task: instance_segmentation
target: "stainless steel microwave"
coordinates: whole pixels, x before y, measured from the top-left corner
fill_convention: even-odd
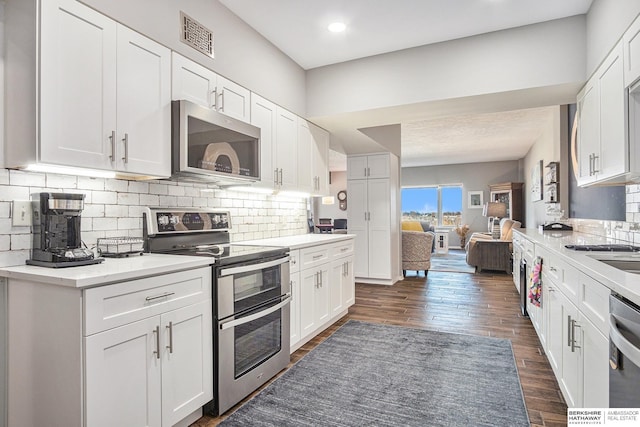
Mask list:
[[[203,107],[188,101],[172,101],[172,178],[180,180],[214,182],[221,185],[241,183],[245,184],[260,180],[260,129],[252,125],[227,116],[217,111]]]

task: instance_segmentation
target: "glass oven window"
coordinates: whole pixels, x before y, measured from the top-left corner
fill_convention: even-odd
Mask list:
[[[234,328],[234,345],[235,369],[234,376],[236,379],[279,352],[282,346],[282,321],[281,310],[278,310],[273,313]],[[253,314],[250,312],[245,315]],[[263,306],[260,310],[264,310]]]
[[[282,295],[281,265],[275,266],[260,270],[244,273],[235,274],[233,278],[234,296],[234,312],[238,313],[249,308],[259,305],[278,297]]]

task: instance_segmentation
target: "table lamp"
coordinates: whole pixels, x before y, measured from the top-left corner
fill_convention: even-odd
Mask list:
[[[497,202],[486,202],[483,207],[483,216],[488,217],[488,230],[495,239],[496,237],[496,230],[495,226],[498,224],[500,219],[506,216],[507,212],[507,206],[505,203]],[[498,231],[498,238],[499,236],[499,229]]]

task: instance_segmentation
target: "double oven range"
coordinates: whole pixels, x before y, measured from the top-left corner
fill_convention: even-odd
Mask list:
[[[213,288],[214,400],[205,407],[206,411],[217,415],[225,412],[286,367],[290,360],[290,302],[291,296],[289,272],[289,249],[285,247],[254,246],[231,243],[229,238],[230,220],[229,212],[208,209],[164,208],[147,208],[144,216],[143,227],[147,252],[210,257],[216,259],[212,269]]]

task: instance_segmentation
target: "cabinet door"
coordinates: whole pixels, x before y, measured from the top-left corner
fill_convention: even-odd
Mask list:
[[[317,269],[313,268],[302,270],[300,273],[300,328],[300,335],[302,339],[312,333],[317,327],[317,326],[314,314],[315,298],[315,294],[318,283]]]
[[[599,153],[600,137],[600,122],[599,89],[596,80],[591,78],[578,96],[578,120],[577,153],[579,174],[578,175],[578,184],[583,185],[595,181],[596,177],[593,171],[593,156]]]
[[[353,255],[344,259],[345,267],[345,274],[343,278],[342,285],[343,307],[347,308],[355,304],[355,283],[353,269]]]
[[[624,71],[624,85],[627,87],[634,83],[640,76],[640,19],[636,19],[629,28],[623,35],[624,61],[625,68]]]
[[[172,100],[187,100],[206,108],[214,108],[216,100],[216,91],[217,75],[210,70],[174,52],[172,54]]]
[[[172,426],[208,402],[213,398],[213,355],[212,332],[212,309],[211,300],[206,300],[199,303],[169,312],[162,315],[160,329],[163,338],[161,342],[162,362],[162,426]]]
[[[600,154],[596,161],[598,180],[613,177],[625,173],[628,169],[629,158],[626,139],[625,118],[625,88],[623,80],[623,61],[622,44],[619,43],[598,70],[597,78],[599,86],[600,106]]]
[[[112,132],[116,130],[116,22],[74,0],[41,1],[41,14],[40,111],[40,161],[53,164],[101,169],[111,169],[115,163],[115,155],[111,159],[112,145],[114,151],[116,141],[111,141]]]
[[[297,163],[295,164],[302,166],[298,168],[298,190],[308,193],[312,193],[314,189],[314,184],[315,180],[313,176],[313,168],[312,145],[313,141],[311,132],[307,121],[299,117],[297,120],[298,125],[297,140]]]
[[[343,284],[345,277],[345,259],[338,259],[331,263],[329,284],[330,286],[330,303],[331,317],[334,317],[344,310],[344,305]]]
[[[579,328],[572,322],[578,320],[578,310],[568,299],[558,292],[558,300],[561,301],[562,319],[561,328],[563,349],[562,352],[562,376],[559,380],[560,386],[565,398],[568,408],[582,407],[581,378],[582,374],[581,361],[580,337]],[[576,342],[573,346],[571,342]]]
[[[218,96],[217,107],[219,111],[227,115],[249,123],[250,121],[250,91],[243,87],[221,76],[218,76],[217,81],[217,92]]]
[[[274,178],[276,173],[274,160],[275,152],[276,122],[276,105],[265,99],[255,94],[251,94],[251,123],[261,129],[260,143],[261,155],[260,159],[261,185],[265,187],[272,188],[274,184]]]
[[[292,347],[300,341],[301,337],[300,330],[301,297],[300,272],[290,274],[291,297],[290,308],[290,344]]]
[[[330,299],[329,267],[329,264],[326,264],[318,269],[319,273],[319,285],[315,288],[314,303],[315,320],[317,325],[320,326],[329,320],[331,316]]]
[[[368,178],[390,178],[390,160],[388,154],[379,154],[375,155],[367,155]]]
[[[347,179],[365,179],[367,176],[367,156],[347,156]]]
[[[326,196],[330,194],[329,185],[329,153],[330,137],[329,132],[311,123],[309,123],[310,130],[312,135],[313,142],[312,146],[313,150],[313,162],[314,190],[313,192],[315,195]]]
[[[367,214],[368,216],[367,184],[367,180],[348,180],[347,184],[348,204],[348,208],[347,212],[348,218],[348,228],[350,233],[355,235],[354,250],[354,273],[356,277],[368,277],[369,269],[369,242]]]
[[[581,353],[583,357],[582,365],[583,369],[582,375],[583,383],[583,401],[580,407],[591,408],[609,408],[609,339],[599,331],[588,319],[582,315],[579,323],[582,334],[582,344]]]
[[[279,107],[277,108],[276,129],[276,156],[275,160],[281,187],[284,189],[296,189],[298,181],[297,174],[297,117],[292,113]]]
[[[543,302],[547,326],[546,353],[550,364],[555,374],[559,379],[562,375],[562,353],[567,341],[563,341],[563,330],[560,325],[563,323],[563,317],[562,302],[559,298],[558,294],[559,290],[554,286],[542,286],[547,291],[543,296]]]
[[[117,139],[118,170],[139,174],[166,177],[171,176],[171,112],[170,108],[171,92],[171,58],[169,49],[123,26],[118,26],[117,62],[118,66],[117,121],[118,126]]]
[[[369,247],[368,259],[369,273],[368,277],[380,279],[391,279],[391,264],[389,260],[391,259],[390,218],[390,183],[389,179],[369,179],[367,182],[368,186],[367,191],[369,218],[368,225]]]
[[[161,320],[156,316],[90,336],[85,338],[86,418],[86,425],[94,427],[131,426],[161,426],[161,361],[157,352],[161,344],[159,334],[155,332]]]

